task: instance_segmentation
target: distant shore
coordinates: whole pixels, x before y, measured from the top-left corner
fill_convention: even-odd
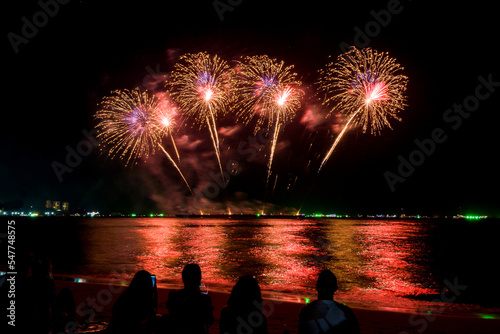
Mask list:
[[[143,214],[123,214],[119,213],[105,214],[96,213],[88,214],[72,214],[59,212],[48,214],[31,213],[21,214],[5,214],[1,215],[6,218],[61,218],[59,217],[72,218],[185,218],[228,219],[341,219],[364,220],[431,220],[435,219],[457,221],[500,221],[500,218],[485,216],[472,215],[466,216],[462,215],[446,216],[410,215],[389,215],[391,214],[369,215],[327,214],[245,214],[241,213],[227,214],[165,214],[161,213]]]
[[[500,326],[500,319],[475,315],[465,316],[430,314],[417,314],[352,307],[360,325],[361,333],[369,334],[374,333],[468,333],[498,333]],[[68,288],[72,290],[75,297],[76,306],[91,314],[92,326],[86,331],[89,332],[104,328],[110,319],[114,302],[124,290],[125,286],[91,283],[79,283],[56,280],[56,287],[58,291],[63,288]],[[282,334],[286,329],[291,333],[297,333],[297,321],[300,310],[305,304],[296,302],[284,301],[277,301],[265,299],[264,306],[264,313],[268,318],[269,333]],[[221,310],[225,306],[229,293],[209,292],[213,302],[215,322],[210,328],[210,333],[219,334],[218,322]],[[165,288],[159,288],[158,314],[168,314],[165,304],[170,290]]]

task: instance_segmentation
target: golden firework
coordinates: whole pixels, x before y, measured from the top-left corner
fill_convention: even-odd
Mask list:
[[[126,167],[129,163],[136,164],[140,158],[147,159],[149,155],[154,153],[156,148],[160,148],[178,171],[189,190],[191,189],[180,169],[162,145],[163,136],[171,134],[174,124],[173,115],[168,103],[139,89],[129,90],[115,90],[108,96],[104,97],[100,105],[100,109],[96,112],[95,117],[98,121],[97,127],[99,130],[98,137],[109,150],[109,156],[113,158],[118,157],[125,162]]]
[[[271,147],[271,151],[268,164],[268,172],[267,181],[271,173],[271,169],[278,136],[280,129],[288,122],[293,119],[297,110],[301,104],[301,99],[304,93],[300,88],[301,83],[297,78],[297,74],[292,71],[294,66],[285,66],[284,61],[279,61],[270,58],[266,55],[258,55],[260,56],[246,57],[238,62],[236,87],[235,91],[239,98],[237,116],[243,123],[248,124],[254,117],[258,117],[254,131],[256,134],[265,124],[268,130],[274,127],[273,137]]]
[[[336,62],[332,62],[326,65],[325,69],[320,70],[320,77],[318,81],[319,90],[324,94],[323,105],[330,107],[328,114],[339,113],[348,119],[343,130],[337,137],[334,143],[323,160],[318,171],[322,168],[330,156],[350,125],[359,125],[365,133],[369,128],[372,135],[378,135],[385,126],[392,129],[389,119],[395,119],[400,121],[399,112],[404,109],[406,98],[405,94],[408,77],[402,74],[403,67],[385,52],[380,53],[370,48],[359,50],[354,47],[338,57]]]
[[[231,94],[233,77],[232,72],[227,63],[216,55],[212,57],[207,52],[201,52],[194,54],[186,54],[181,57],[179,62],[175,65],[174,70],[171,75],[171,79],[167,84],[172,97],[177,104],[184,115],[198,124],[200,128],[206,125],[209,130],[223,180],[224,179],[220,157],[219,141],[216,123],[217,118],[228,111],[233,95]]]

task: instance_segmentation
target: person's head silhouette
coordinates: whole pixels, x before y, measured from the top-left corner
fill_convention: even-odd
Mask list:
[[[325,269],[319,274],[316,286],[316,290],[318,291],[318,300],[333,300],[333,295],[338,289],[336,276],[329,270]]]
[[[154,288],[151,275],[148,271],[143,270],[139,270],[134,276],[128,288],[128,289],[138,293],[148,293],[153,292]]]
[[[250,275],[245,275],[240,278],[233,288],[227,303],[227,305],[234,308],[238,310],[242,310],[256,308],[261,309],[262,300],[260,288],[256,279]]]
[[[118,298],[113,306],[112,315],[108,328],[109,333],[146,333],[147,328],[151,326],[156,314],[158,297],[157,289],[153,282],[152,276],[148,271],[140,270],[134,276],[128,287]]]
[[[185,289],[198,289],[201,282],[201,270],[198,264],[187,264],[184,268],[182,272],[182,278],[184,285]]]

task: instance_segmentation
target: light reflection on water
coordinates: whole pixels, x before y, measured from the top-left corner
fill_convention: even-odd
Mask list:
[[[84,257],[82,268],[87,275],[94,277],[116,276],[129,280],[138,269],[145,269],[156,275],[160,285],[181,284],[181,269],[188,263],[198,263],[202,269],[204,282],[210,289],[229,290],[240,275],[251,274],[258,279],[263,290],[303,296],[314,296],[315,281],[319,272],[324,268],[330,269],[338,276],[340,288],[338,298],[368,306],[379,305],[382,300],[386,306],[406,307],[411,303],[406,299],[402,302],[401,296],[438,293],[437,286],[430,274],[428,266],[429,249],[425,245],[426,225],[415,221],[320,220],[272,219],[211,219],[207,218],[189,219],[174,218],[114,219],[91,220],[86,227]]]
[[[360,255],[365,259],[362,269],[359,273],[372,280],[374,288],[391,291],[399,295],[412,295],[429,294],[436,291],[431,288],[436,285],[427,274],[430,270],[427,263],[428,253],[421,236],[426,236],[424,225],[414,222],[406,221],[393,224],[381,222],[374,222],[357,227],[361,249]]]
[[[499,220],[476,222],[453,220],[385,220],[329,219],[243,219],[233,216],[227,219],[201,218],[79,218],[67,217],[27,219],[18,218],[16,249],[20,255],[22,249],[40,253],[52,260],[54,275],[63,279],[78,278],[88,282],[127,284],[138,270],[145,269],[156,275],[160,287],[176,288],[182,286],[181,271],[185,264],[192,262],[200,264],[203,274],[203,281],[211,291],[218,290],[229,291],[240,275],[251,274],[258,279],[265,296],[304,302],[305,297],[314,298],[316,277],[323,268],[331,269],[339,278],[339,290],[334,298],[350,305],[390,309],[423,310],[440,309],[439,303],[432,302],[447,291],[446,280],[467,287],[447,310],[467,312],[478,307],[494,308],[499,313],[500,290],[494,288],[497,276]]]

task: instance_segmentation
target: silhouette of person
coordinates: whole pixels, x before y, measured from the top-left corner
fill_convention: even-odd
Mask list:
[[[348,306],[338,303],[333,300],[334,294],[338,289],[336,276],[329,270],[324,270],[319,274],[316,286],[318,293],[318,299],[303,307],[299,315],[298,334],[305,334],[332,333],[359,333],[359,326],[356,318],[353,312]]]
[[[18,303],[19,307],[18,312],[20,316],[16,323],[18,322],[21,332],[38,333],[47,333],[51,330],[52,322],[52,314],[56,300],[56,290],[54,280],[52,274],[52,268],[50,259],[42,256],[34,256],[30,253],[27,257],[29,264],[26,268],[21,268],[22,272],[18,288]]]
[[[235,285],[232,290],[226,306],[222,309],[219,326],[220,334],[232,334],[241,333],[264,334],[268,334],[267,320],[262,311],[262,300],[260,288],[256,279],[250,275],[246,275],[241,277]]]
[[[156,287],[149,272],[142,270],[137,272],[126,290],[122,293],[113,306],[111,320],[106,332],[120,334],[139,334],[152,333],[156,322],[157,300],[158,296]]]
[[[67,288],[64,288],[57,294],[55,307],[53,313],[53,333],[65,333],[65,328],[68,323],[73,323],[78,326],[78,323],[76,319],[76,308],[73,294],[71,290]]]
[[[201,281],[201,270],[198,264],[187,264],[182,271],[182,278],[184,285],[184,289],[170,291],[168,298],[167,305],[169,312],[169,332],[176,333],[204,334],[208,333],[208,328],[214,322],[212,302],[210,296],[201,293],[199,288]]]

